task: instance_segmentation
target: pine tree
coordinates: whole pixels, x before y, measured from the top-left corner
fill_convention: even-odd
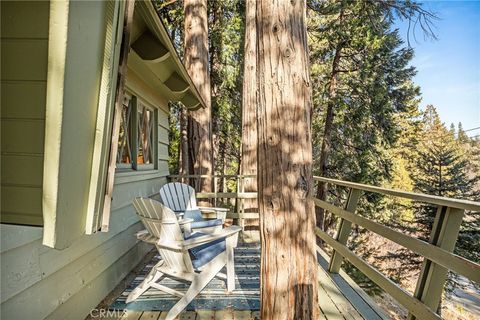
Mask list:
[[[454,124],[452,123],[450,124],[450,128],[449,130],[453,137],[454,136],[456,135],[456,129]]]
[[[414,178],[416,191],[428,194],[447,197],[468,199],[472,194],[474,182],[468,178],[466,169],[468,164],[467,160],[463,157],[454,136],[453,132],[447,129],[441,121],[437,112],[434,106],[428,105],[425,110],[423,122],[425,126],[420,146],[416,165],[418,170],[417,174]],[[422,205],[418,210],[416,214],[416,219],[419,224],[424,240],[432,227],[437,207],[428,205]]]
[[[478,139],[468,137],[463,128],[461,121],[457,128],[457,139],[456,137],[457,146],[463,156],[463,158],[468,160],[466,168],[466,174],[472,185],[471,190],[467,196],[469,200],[480,201],[480,140]],[[466,212],[466,217],[461,227],[456,249],[456,253],[473,261],[480,262],[480,253],[477,248],[480,248],[480,212]]]
[[[473,185],[472,180],[468,178],[466,169],[468,162],[463,151],[456,142],[455,138],[452,132],[447,130],[441,121],[437,112],[434,106],[430,105],[426,109],[424,117],[425,130],[419,154],[420,157],[417,165],[422,173],[416,177],[416,187],[419,191],[440,196],[463,198],[469,198],[472,194]]]
[[[205,108],[193,111],[189,111],[187,125],[189,161],[189,173],[197,175],[213,175],[213,146],[211,100],[211,87],[209,61],[208,40],[208,21],[207,0],[184,0],[184,10],[185,14],[184,31],[184,63],[188,73],[196,86],[205,104]],[[210,192],[212,188],[211,179],[207,178],[204,179],[191,179],[197,191]]]
[[[464,130],[463,131],[463,126],[461,122],[458,123],[457,136],[457,141],[462,144],[466,144],[469,143],[470,140],[468,136]]]
[[[214,151],[216,161],[215,171],[221,174],[239,174],[241,126],[241,72],[243,57],[243,50],[242,45],[244,20],[243,18],[244,10],[242,1],[236,0],[214,1],[208,1],[210,25],[209,33],[211,57],[210,62],[212,90],[212,119],[214,139]],[[229,186],[225,183],[220,183],[218,190],[222,191]]]
[[[473,200],[478,200],[478,189],[476,185],[480,177],[469,175],[470,158],[466,157],[464,150],[455,138],[454,132],[448,130],[442,122],[434,106],[428,105],[425,111],[423,120],[424,128],[422,140],[419,146],[418,156],[416,164],[417,170],[413,177],[416,191],[428,194],[453,198]],[[480,217],[478,212],[470,212],[466,211],[454,252],[473,261],[480,261],[478,250],[480,243]],[[425,204],[417,204],[415,214],[418,237],[427,242],[437,210],[436,206]],[[460,284],[456,275],[450,274],[447,280],[447,293]]]
[[[208,61],[210,72],[211,94],[213,154],[215,161],[214,172],[221,174],[239,174],[240,150],[241,115],[241,78],[240,74],[243,58],[242,37],[244,8],[243,1],[239,0],[213,0],[207,2],[207,12],[209,24],[208,33],[208,40],[210,57]],[[163,3],[159,1],[155,1],[156,6],[166,26],[180,56],[184,56],[183,44],[184,40],[184,9],[181,1]],[[180,162],[180,172],[188,173],[188,159],[182,156],[188,155],[187,137],[182,133],[181,135],[171,135],[175,139],[180,139],[179,147],[183,152],[177,152],[177,143],[173,141],[170,154],[174,156],[172,162]],[[181,133],[185,131],[186,124],[181,121],[184,113],[180,106],[174,106],[180,110],[171,110],[176,116],[172,118],[172,126]],[[222,191],[227,187],[227,183],[219,183],[219,190]],[[179,167],[176,165],[171,168]]]
[[[314,94],[314,144],[315,174],[347,180],[373,184],[379,184],[391,178],[392,162],[387,152],[394,144],[400,132],[396,115],[406,111],[419,94],[419,88],[411,82],[416,70],[408,65],[413,55],[412,50],[404,47],[397,31],[391,29],[390,12],[381,2],[363,1],[315,1],[310,7],[311,60]],[[317,198],[323,198],[328,194],[324,184],[319,186],[317,194]],[[322,210],[317,207],[317,219],[320,226],[325,220]],[[325,229],[332,225],[333,219],[327,219],[323,225]],[[337,196],[340,190],[328,190]]]
[[[241,149],[242,158],[240,171],[242,175],[248,175],[257,174],[257,106],[256,83],[256,23],[255,19],[256,9],[256,0],[245,0],[245,14],[246,18],[245,25],[244,48],[244,62],[242,96],[242,140]],[[248,192],[257,192],[257,179],[246,178],[244,181],[243,191]],[[245,212],[258,212],[258,207],[256,199],[244,199],[244,208]]]

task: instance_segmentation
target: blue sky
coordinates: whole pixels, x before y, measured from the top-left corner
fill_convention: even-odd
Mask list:
[[[424,8],[435,13],[439,18],[435,23],[435,30],[438,40],[425,39],[420,29],[415,30],[416,40],[410,35],[410,45],[415,49],[415,56],[411,64],[417,67],[418,73],[414,80],[421,88],[423,99],[421,103],[422,110],[428,103],[436,106],[442,120],[446,124],[462,122],[464,130],[480,126],[480,1],[423,1]],[[397,26],[400,30],[400,35],[407,40],[407,22],[397,22]],[[466,133],[471,136],[480,135],[480,129]]]

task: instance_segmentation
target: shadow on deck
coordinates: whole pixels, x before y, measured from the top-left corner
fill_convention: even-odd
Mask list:
[[[179,319],[189,319],[193,320],[208,319],[260,319],[260,298],[260,248],[258,242],[248,243],[244,242],[235,250],[236,289],[232,294],[226,294],[225,281],[218,279],[212,280],[203,292],[181,313]],[[327,256],[324,252],[319,250],[318,256],[319,266],[318,270],[319,284],[319,303],[321,311],[320,319],[383,319],[387,318],[362,289],[357,286],[345,273],[331,274],[326,271],[328,267]],[[152,288],[135,301],[127,305],[125,300],[131,289],[139,283],[160,257],[156,254],[136,275],[133,280],[129,278],[126,290],[113,292],[107,304],[109,311],[105,313],[102,319],[133,319],[137,320],[152,319],[163,319],[169,310],[179,299]],[[185,292],[189,285],[165,278],[161,283],[177,290]],[[252,240],[251,235],[246,234],[247,242]]]

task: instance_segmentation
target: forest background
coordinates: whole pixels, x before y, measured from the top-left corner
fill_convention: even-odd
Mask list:
[[[420,110],[421,88],[414,83],[416,68],[410,64],[415,51],[402,38],[394,23],[396,19],[418,22],[418,27],[426,37],[436,38],[432,27],[437,17],[413,2],[399,6],[397,1],[307,1],[308,40],[313,98],[313,115],[312,119],[314,174],[332,178],[403,190],[476,201],[480,201],[480,136],[468,135],[461,123],[445,125],[433,104]],[[241,0],[208,0],[209,59],[211,88],[214,173],[224,175],[240,175],[242,159],[242,95],[245,31],[245,2]],[[348,243],[349,247],[409,292],[414,291],[422,260],[411,252],[356,225]],[[427,240],[437,208],[408,200],[402,200],[367,193],[361,200],[357,210],[359,214],[421,239]],[[450,274],[442,305],[442,316],[449,318],[475,318],[474,310],[465,309],[455,298],[469,292],[479,295],[478,285]],[[467,212],[460,231],[455,253],[480,263],[480,212]],[[157,8],[181,57],[183,53],[184,10],[181,1],[158,1]],[[181,170],[181,140],[186,110],[179,104],[171,104],[169,161],[170,171],[173,175]],[[345,269],[393,318],[406,318],[406,312],[350,264]],[[346,190],[326,185],[324,190],[319,186],[319,194],[340,206],[347,199]],[[317,224],[332,235],[336,231],[337,221],[332,215],[317,214]],[[235,190],[234,181],[218,187]]]

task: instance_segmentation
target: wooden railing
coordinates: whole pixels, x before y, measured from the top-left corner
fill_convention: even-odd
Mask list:
[[[174,175],[170,175],[169,177],[172,182],[178,181],[183,182],[188,184],[191,179],[203,179],[210,178],[212,183],[211,192],[198,192],[196,195],[197,199],[211,199],[214,206],[223,205],[231,206],[234,209],[227,213],[227,218],[235,219],[239,219],[239,224],[243,226],[243,219],[258,219],[259,215],[258,212],[246,212],[244,202],[245,199],[257,199],[257,192],[245,192],[244,189],[246,179],[256,179],[256,175]]]
[[[410,312],[409,319],[442,319],[436,312],[440,301],[446,280],[448,269],[480,284],[480,265],[457,255],[453,253],[465,210],[480,211],[480,203],[389,189],[314,176],[315,181],[349,188],[349,193],[345,208],[340,208],[322,200],[314,199],[315,205],[323,208],[341,219],[338,231],[334,239],[322,230],[316,227],[316,233],[319,238],[332,247],[333,251],[329,265],[329,272],[338,273],[343,260],[347,260],[406,308]],[[351,230],[352,224],[356,224],[398,244],[424,257],[421,271],[414,294],[410,294],[396,284],[353,252],[347,248],[346,243]],[[430,237],[429,243],[423,241],[392,229],[381,224],[355,214],[357,203],[363,192],[370,192],[423,202],[437,206],[437,211]]]
[[[436,312],[442,295],[448,272],[449,270],[480,284],[480,265],[453,253],[465,210],[474,211],[480,211],[480,203],[471,201],[461,200],[390,189],[320,177],[314,177],[314,181],[320,183],[326,183],[347,188],[349,192],[345,207],[341,208],[330,203],[314,198],[315,205],[324,209],[340,218],[339,228],[334,238],[322,230],[316,227],[316,235],[334,250],[329,262],[329,272],[338,273],[344,259],[348,261],[362,272],[372,281],[395,299],[409,311],[409,319],[442,319]],[[346,244],[353,224],[358,225],[424,257],[421,271],[414,294],[410,294],[348,248]],[[428,243],[395,230],[379,223],[356,214],[357,203],[364,192],[374,193],[422,202],[437,206],[436,216]],[[197,193],[197,198],[219,200],[229,202],[236,209],[226,217],[239,219],[252,218],[258,218],[258,213],[248,213],[243,211],[242,199],[258,197],[256,192],[244,192],[243,181],[248,178],[255,178],[255,176],[218,175],[212,176],[212,193]],[[170,176],[172,181],[184,181],[188,183],[189,178],[206,178],[210,176],[178,176]],[[219,188],[221,182],[225,186],[225,179],[233,180],[232,185],[227,188]]]

